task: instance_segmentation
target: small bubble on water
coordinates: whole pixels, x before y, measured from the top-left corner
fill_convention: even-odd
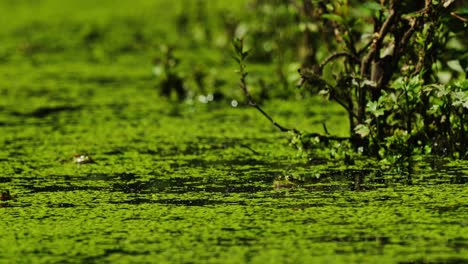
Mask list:
[[[208,103],[207,97],[203,95],[199,95],[198,97],[198,101],[202,103],[206,103],[204,104]]]
[[[163,70],[161,66],[157,65],[158,66],[154,66],[152,70],[154,75],[157,76],[161,76],[163,74]]]
[[[232,100],[231,103],[232,108],[233,107],[237,107],[238,105],[238,104],[237,100]]]

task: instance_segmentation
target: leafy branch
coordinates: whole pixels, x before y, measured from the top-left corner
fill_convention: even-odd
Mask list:
[[[296,135],[300,135],[301,134],[297,129],[293,128],[287,128],[278,123],[267,113],[258,105],[250,93],[248,89],[246,78],[247,78],[248,73],[246,70],[246,65],[245,61],[249,54],[249,51],[244,50],[243,39],[234,39],[233,43],[235,54],[234,58],[239,66],[240,81],[239,86],[243,92],[248,101],[249,105],[255,108],[276,127],[282,132],[291,132]]]
[[[312,137],[317,138],[321,141],[325,142],[332,141],[342,141],[349,140],[349,137],[341,137],[337,136],[329,135],[325,124],[323,124],[324,130],[327,135],[323,135],[318,133],[309,133],[303,134],[298,130],[294,128],[288,128],[282,125],[277,122],[266,112],[258,105],[249,91],[246,78],[247,78],[248,74],[246,70],[246,65],[245,61],[249,54],[249,51],[244,50],[244,45],[242,39],[235,39],[233,43],[235,54],[234,58],[239,65],[239,69],[240,79],[239,86],[243,92],[247,100],[249,105],[255,108],[276,127],[282,132],[290,132],[295,136],[299,138],[310,138]],[[350,54],[338,54],[333,57],[347,56]],[[333,60],[334,58],[328,59]]]

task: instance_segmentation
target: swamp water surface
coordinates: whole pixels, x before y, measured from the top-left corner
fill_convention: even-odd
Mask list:
[[[468,263],[468,199],[466,162],[437,161],[437,166],[427,166],[415,172],[412,185],[400,182],[397,176],[380,173],[378,168],[354,166],[344,167],[329,163],[323,166],[307,164],[287,142],[287,136],[278,132],[254,110],[243,107],[232,108],[228,100],[204,104],[196,102],[178,104],[159,98],[150,75],[144,70],[127,73],[117,66],[108,65],[104,76],[101,65],[69,65],[36,67],[26,64],[3,69],[0,104],[0,188],[3,194],[0,204],[0,263],[356,263]],[[302,104],[271,101],[266,107],[281,121],[300,128],[319,129],[324,118],[332,131],[341,131],[342,115],[332,106],[321,106],[318,100]],[[77,153],[90,156],[96,163],[76,165],[71,157]],[[26,77],[17,72],[29,72]]]

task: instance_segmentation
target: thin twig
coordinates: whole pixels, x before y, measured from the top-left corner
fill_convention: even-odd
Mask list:
[[[350,105],[338,98],[338,97],[334,95],[337,94],[336,89],[335,87],[330,84],[325,80],[318,74],[315,72],[309,75],[305,72],[303,70],[299,69],[298,71],[301,76],[301,83],[297,86],[302,86],[304,82],[312,83],[317,80],[321,81],[321,85],[325,87],[326,89],[330,91],[330,96],[339,104],[349,113],[356,118],[358,117],[352,110]],[[319,74],[321,70],[319,68]]]
[[[327,57],[319,66],[319,69],[320,73],[321,73],[323,69],[327,64],[333,60],[337,59],[341,57],[347,57],[354,60],[355,62],[360,63],[360,60],[354,55],[348,52],[342,51],[344,52],[336,52]]]
[[[245,70],[244,60],[247,54],[247,52],[242,51],[242,41],[237,47],[235,45],[236,50],[241,56],[237,60],[239,64],[239,72],[241,76],[239,85],[244,94],[247,99],[249,105],[255,108],[276,127],[282,132],[291,132],[298,136],[302,136],[301,132],[294,128],[287,128],[279,124],[255,102],[254,98],[248,90],[246,79],[248,74]],[[307,133],[308,136],[318,137],[321,140],[327,140],[344,141],[351,139],[348,137],[342,137],[326,135],[322,135],[317,133]],[[328,134],[328,130],[324,132]],[[346,108],[344,104],[342,105]],[[325,130],[327,128],[324,126]]]
[[[389,14],[387,18],[384,22],[380,30],[376,34],[372,42],[371,47],[371,48],[367,54],[364,58],[361,64],[361,76],[365,76],[368,70],[369,65],[375,54],[376,54],[380,47],[383,40],[389,31],[395,17],[396,11],[393,9],[391,9]]]
[[[287,128],[278,123],[267,113],[257,104],[248,90],[246,82],[246,78],[247,74],[244,72],[245,68],[245,66],[241,65],[241,73],[240,86],[244,94],[248,100],[248,104],[251,106],[255,108],[265,117],[276,127],[282,132],[292,132],[296,134],[300,134],[300,132],[294,128]]]
[[[255,150],[248,145],[246,144],[240,144],[240,146],[249,150],[254,154],[259,155],[261,154]]]
[[[450,15],[462,21],[463,22],[468,22],[468,18],[463,17],[459,15],[454,12],[451,12]]]
[[[244,50],[243,41],[242,39],[236,39],[233,43],[237,57],[235,58],[239,65],[240,81],[239,85],[244,94],[248,101],[249,105],[255,108],[275,126],[283,132],[292,132],[297,135],[301,135],[299,131],[293,128],[287,128],[279,124],[257,104],[248,90],[246,78],[248,74],[245,70],[246,66],[244,62],[247,57],[249,52]]]
[[[328,130],[325,122],[322,122],[322,124],[324,131],[326,135],[330,135],[329,131]]]

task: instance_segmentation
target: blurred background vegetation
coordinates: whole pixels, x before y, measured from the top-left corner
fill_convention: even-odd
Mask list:
[[[346,0],[335,1],[263,0],[236,0],[232,1],[210,0],[153,1],[147,0],[103,0],[98,2],[89,0],[74,1],[46,0],[37,1],[25,0],[5,0],[0,2],[0,68],[6,73],[19,65],[30,65],[32,69],[54,65],[62,67],[65,75],[73,76],[73,67],[85,67],[92,71],[98,70],[104,75],[94,81],[99,82],[109,81],[105,76],[128,78],[143,77],[144,85],[151,84],[162,96],[173,100],[201,102],[243,100],[242,91],[238,88],[238,80],[235,62],[232,58],[232,39],[245,37],[245,47],[251,51],[248,62],[249,72],[249,89],[258,102],[270,99],[295,100],[316,95],[322,89],[296,89],[301,76],[298,72],[299,68],[315,70],[327,57],[336,52],[346,51],[362,60],[374,35],[375,26],[381,24],[388,13],[387,2]],[[438,28],[438,35],[445,48],[434,61],[434,83],[445,85],[466,79],[466,72],[468,68],[467,34],[467,22],[463,20],[468,12],[464,1],[443,1],[438,4],[452,3],[457,16],[449,16],[443,23],[444,28]],[[341,59],[331,62],[320,70],[322,80],[338,86],[341,72],[353,72],[352,65]],[[403,2],[400,10],[408,20],[417,16],[425,2]],[[415,44],[423,46],[427,32],[415,36]],[[355,125],[365,122],[363,117],[356,122],[352,121],[346,130],[352,134]],[[365,127],[361,134],[369,132],[373,127]],[[384,40],[384,45],[390,45],[392,38]],[[146,72],[146,75],[132,74],[137,71]],[[3,83],[13,85],[14,79]],[[399,67],[409,66],[402,62]],[[113,69],[111,65],[122,65]]]
[[[215,92],[201,90],[222,88],[223,93],[234,92],[229,89],[235,81],[235,74],[231,69],[231,42],[233,38],[246,36],[247,48],[252,50],[250,58],[252,77],[252,91],[263,98],[274,97],[296,97],[299,93],[293,88],[300,77],[297,73],[298,67],[316,65],[333,52],[344,50],[347,42],[358,32],[372,34],[371,16],[380,11],[379,3],[372,1],[336,1],[238,0],[232,1],[210,0],[153,1],[145,0],[105,0],[97,2],[88,0],[63,2],[58,0],[22,1],[5,0],[0,3],[2,27],[0,31],[0,63],[28,61],[37,65],[65,60],[74,61],[87,61],[91,63],[127,63],[153,67],[156,74],[164,74],[164,67],[175,67],[175,72],[183,78],[188,90],[200,92]],[[453,18],[453,31],[459,35],[451,40],[450,45],[457,53],[462,70],[468,68],[466,29],[460,22]],[[406,4],[407,13],[418,10],[418,4]],[[178,63],[167,63],[169,50]],[[333,73],[326,69],[325,78],[334,78]],[[455,63],[441,67],[460,67]],[[450,72],[441,77],[450,80]],[[357,31],[346,31],[344,25]],[[466,11],[463,7],[458,10]]]

